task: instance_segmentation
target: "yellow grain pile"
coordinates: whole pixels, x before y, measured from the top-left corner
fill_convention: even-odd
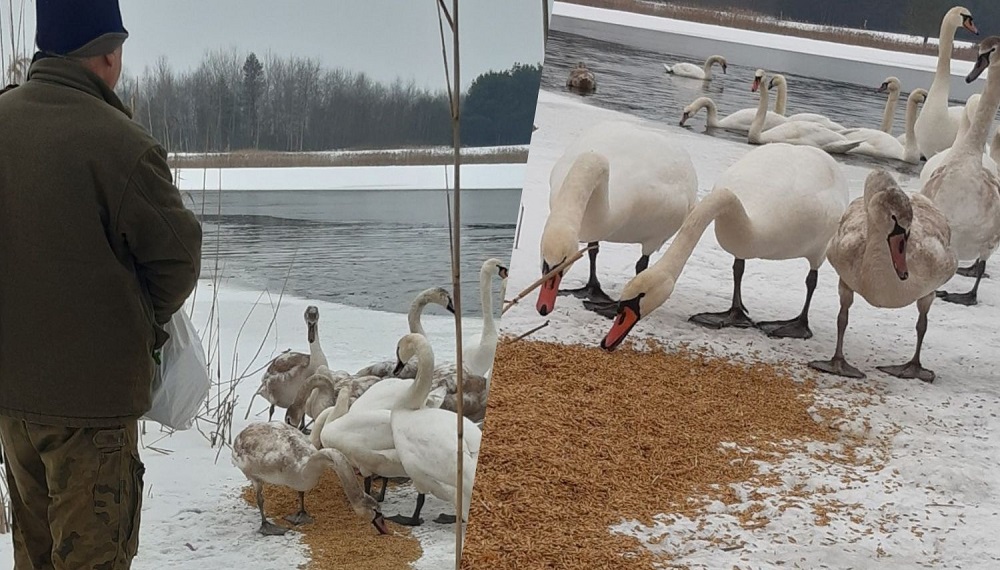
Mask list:
[[[305,495],[306,509],[315,521],[295,528],[300,531],[311,552],[311,560],[305,570],[336,570],[347,568],[354,570],[384,570],[408,567],[423,554],[416,538],[412,537],[407,527],[386,521],[391,534],[380,536],[374,526],[357,516],[350,506],[337,477],[331,470],[327,470],[314,490]],[[291,489],[265,484],[264,493],[266,514],[271,522],[283,526],[292,526],[282,518],[298,511],[298,494]],[[242,497],[256,510],[256,501],[252,486],[243,489]],[[374,484],[381,489],[381,480]],[[261,541],[269,538],[261,536]]]
[[[742,364],[685,350],[668,353],[654,347],[624,346],[611,354],[595,348],[527,341],[502,341],[498,349],[463,556],[463,568],[478,570],[527,570],[542,568],[602,570],[651,569],[655,557],[634,539],[612,534],[608,528],[630,518],[651,525],[654,514],[679,513],[694,517],[704,503],[690,498],[705,495],[731,505],[740,501],[730,489],[712,490],[708,485],[752,481],[758,470],[752,460],[775,461],[789,451],[783,440],[837,441],[841,436],[831,427],[817,423],[807,411],[812,403],[813,382],[797,382],[787,373],[769,364]],[[755,451],[719,451],[722,442],[734,442]],[[761,525],[758,519],[746,521],[748,527]]]

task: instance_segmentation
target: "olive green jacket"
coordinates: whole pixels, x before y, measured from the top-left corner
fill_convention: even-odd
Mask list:
[[[113,91],[93,73],[71,60],[52,57],[37,60],[30,68],[27,81],[0,96],[0,414],[37,423],[75,427],[104,427],[142,416],[150,407],[155,352],[168,339],[162,327],[182,306],[195,287],[200,271],[202,229],[195,215],[185,207],[168,169],[165,150],[136,122]]]

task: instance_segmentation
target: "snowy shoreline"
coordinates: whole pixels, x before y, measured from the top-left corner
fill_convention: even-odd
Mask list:
[[[1000,342],[1000,330],[993,325],[1000,305],[1000,282],[984,280],[980,288],[980,305],[971,308],[936,302],[930,313],[922,361],[939,376],[933,385],[898,379],[879,373],[874,366],[905,362],[913,355],[916,309],[912,306],[896,311],[874,309],[859,299],[852,308],[845,349],[848,360],[868,375],[866,380],[845,382],[839,377],[820,376],[817,393],[823,400],[853,407],[860,417],[847,428],[873,436],[893,434],[886,466],[864,477],[865,484],[845,483],[836,467],[811,457],[796,456],[778,464],[761,466],[782,475],[782,485],[773,493],[791,493],[797,484],[816,491],[817,497],[859,507],[848,514],[831,515],[829,524],[818,524],[811,509],[777,509],[775,501],[753,499],[752,486],[737,487],[740,503],[718,506],[690,520],[665,513],[649,528],[624,517],[610,532],[633,535],[653,551],[666,550],[677,557],[672,563],[703,569],[792,566],[801,568],[877,566],[902,570],[919,566],[981,568],[985,560],[1000,561],[1000,547],[991,539],[991,529],[1000,523],[1000,483],[994,475],[1000,466],[1000,372],[989,348]],[[814,377],[804,365],[810,360],[828,358],[834,350],[838,304],[835,273],[827,263],[821,269],[809,320],[815,336],[807,341],[770,339],[755,330],[709,331],[686,321],[693,312],[728,308],[732,289],[732,257],[717,245],[711,226],[703,235],[667,303],[640,321],[630,336],[635,339],[651,338],[670,347],[685,344],[743,360],[790,363],[798,375]],[[631,120],[665,132],[689,151],[698,173],[699,198],[705,196],[723,170],[753,147],[587,105],[576,98],[544,91],[540,92],[535,137],[522,194],[521,241],[512,253],[509,291],[520,291],[539,277],[539,239],[548,211],[548,173],[564,147],[589,125],[608,119]],[[597,346],[611,322],[583,309],[579,300],[562,296],[553,313],[543,318],[534,310],[535,293],[503,315],[501,334],[518,336],[548,319],[551,325],[532,335],[536,340]],[[799,310],[804,297],[805,261],[748,261],[743,283],[744,302],[755,318],[786,318]],[[633,274],[638,247],[602,243],[597,271],[606,292],[615,299]],[[841,163],[853,198],[860,196],[868,168]],[[759,508],[771,521],[754,530],[740,526],[738,515]],[[572,266],[562,286],[570,289],[586,282],[586,258]],[[724,549],[711,546],[711,538],[726,533],[742,548]],[[973,281],[957,275],[945,289],[966,291]],[[916,177],[894,174],[908,192],[918,189]],[[870,403],[849,404],[870,388],[879,393]],[[666,246],[650,259],[655,264]]]

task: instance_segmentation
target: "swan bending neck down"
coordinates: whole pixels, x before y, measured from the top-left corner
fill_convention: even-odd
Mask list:
[[[755,78],[754,85],[759,91],[759,105],[748,135],[748,143],[753,144],[786,143],[796,145],[813,146],[830,153],[846,153],[860,145],[863,141],[851,141],[842,135],[827,128],[820,124],[806,121],[790,121],[768,130],[763,129],[769,101],[769,83]],[[762,74],[763,70],[757,70]]]
[[[1000,181],[995,173],[982,166],[982,156],[989,130],[1000,104],[1000,36],[990,36],[979,44],[979,54],[973,69],[966,78],[967,83],[973,82],[988,68],[989,74],[978,106],[967,131],[955,142],[944,165],[936,169],[920,192],[930,198],[948,220],[951,228],[951,246],[959,260],[974,260],[976,282],[970,291],[958,294],[941,291],[937,294],[945,301],[969,306],[977,304],[978,287],[985,271],[986,261],[1000,245]]]
[[[357,515],[370,521],[380,534],[388,534],[378,503],[370,496],[362,492],[352,469],[343,454],[331,449],[319,450],[310,444],[303,434],[290,425],[274,422],[257,422],[250,425],[238,434],[233,443],[232,461],[247,477],[253,485],[261,518],[260,532],[265,535],[283,535],[288,531],[268,521],[264,513],[263,484],[268,483],[290,487],[299,493],[299,511],[285,519],[296,525],[313,521],[305,509],[304,498],[305,492],[314,489],[326,467],[332,467],[340,479],[344,492]]]
[[[701,79],[707,81],[712,79],[712,69],[715,64],[719,64],[726,75],[727,71],[727,63],[725,57],[718,55],[713,55],[706,60],[702,69],[691,63],[679,63],[672,66],[664,65],[666,73],[682,77],[697,79]]]
[[[756,108],[741,109],[719,120],[717,107],[714,101],[708,97],[700,97],[684,108],[680,126],[684,126],[688,120],[697,115],[700,110],[706,109],[707,116],[706,125],[710,128],[720,128],[740,132],[748,132],[757,111]],[[765,118],[764,131],[788,121],[787,119],[776,112],[768,111]]]
[[[697,174],[690,156],[684,147],[662,132],[628,121],[608,121],[594,126],[574,141],[555,164],[550,175],[550,213],[543,229],[540,242],[541,272],[543,276],[578,252],[581,240],[589,245],[590,275],[586,285],[578,289],[562,290],[558,288],[569,267],[549,278],[540,288],[536,309],[543,317],[554,311],[556,296],[568,294],[583,298],[586,309],[608,317],[613,316],[615,303],[602,289],[596,274],[597,249],[600,241],[641,245],[641,256],[634,267],[637,274],[648,266],[650,256],[672,237],[697,201]]]
[[[704,198],[688,217],[663,256],[645,272],[635,277],[624,287],[614,323],[601,344],[602,348],[613,350],[622,342],[637,322],[668,300],[683,268],[709,224],[714,220],[716,237],[722,248],[734,256],[734,290],[731,310],[720,313],[704,313],[691,317],[692,322],[715,329],[731,326],[745,328],[756,326],[773,337],[808,339],[812,336],[808,323],[809,305],[818,280],[818,270],[825,258],[827,244],[847,206],[849,196],[846,178],[835,160],[819,149],[777,143],[753,149],[724,172],[710,194]],[[779,260],[805,258],[811,267],[806,279],[806,299],[800,314],[791,320],[753,323],[741,301],[741,285],[745,258]]]
[[[927,314],[935,298],[935,290],[953,277],[958,263],[950,247],[951,230],[945,217],[925,196],[905,194],[887,171],[879,169],[871,172],[865,182],[864,195],[852,202],[844,216],[838,232],[831,242],[828,259],[839,275],[840,310],[837,321],[838,336],[834,356],[829,361],[810,361],[809,366],[821,372],[862,379],[865,375],[846,361],[843,350],[844,337],[855,292],[859,294],[871,305],[882,308],[900,308],[916,302],[918,311],[916,351],[910,361],[902,365],[877,367],[883,372],[901,378],[916,378],[931,383],[936,375],[921,366],[920,357],[922,344],[927,327]]]
[[[949,10],[942,19],[940,28],[937,67],[926,101],[916,123],[915,130],[920,151],[925,158],[929,159],[934,155],[952,145],[956,139],[962,108],[955,108],[957,112],[952,112],[948,105],[951,77],[951,59],[956,32],[960,27],[978,36],[971,12],[962,6],[956,6]]]
[[[421,524],[420,514],[426,493],[430,493],[452,504],[458,492],[456,481],[458,463],[455,451],[458,418],[455,413],[443,409],[422,407],[430,387],[430,379],[434,365],[434,357],[430,345],[424,337],[412,334],[400,341],[399,362],[416,355],[419,363],[418,378],[407,397],[400,399],[392,409],[390,420],[394,445],[400,461],[418,493],[417,505],[411,517],[397,515],[389,519],[401,524],[415,526]],[[478,426],[467,418],[463,418],[463,476],[462,480],[463,520],[468,519],[472,488],[481,438]],[[435,521],[439,523],[454,523],[457,517],[450,515],[440,515]]]

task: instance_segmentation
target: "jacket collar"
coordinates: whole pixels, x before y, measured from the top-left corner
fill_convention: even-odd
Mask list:
[[[26,83],[36,81],[64,86],[81,91],[104,101],[122,112],[131,119],[131,113],[111,88],[98,76],[77,62],[60,56],[37,55],[29,69]]]

